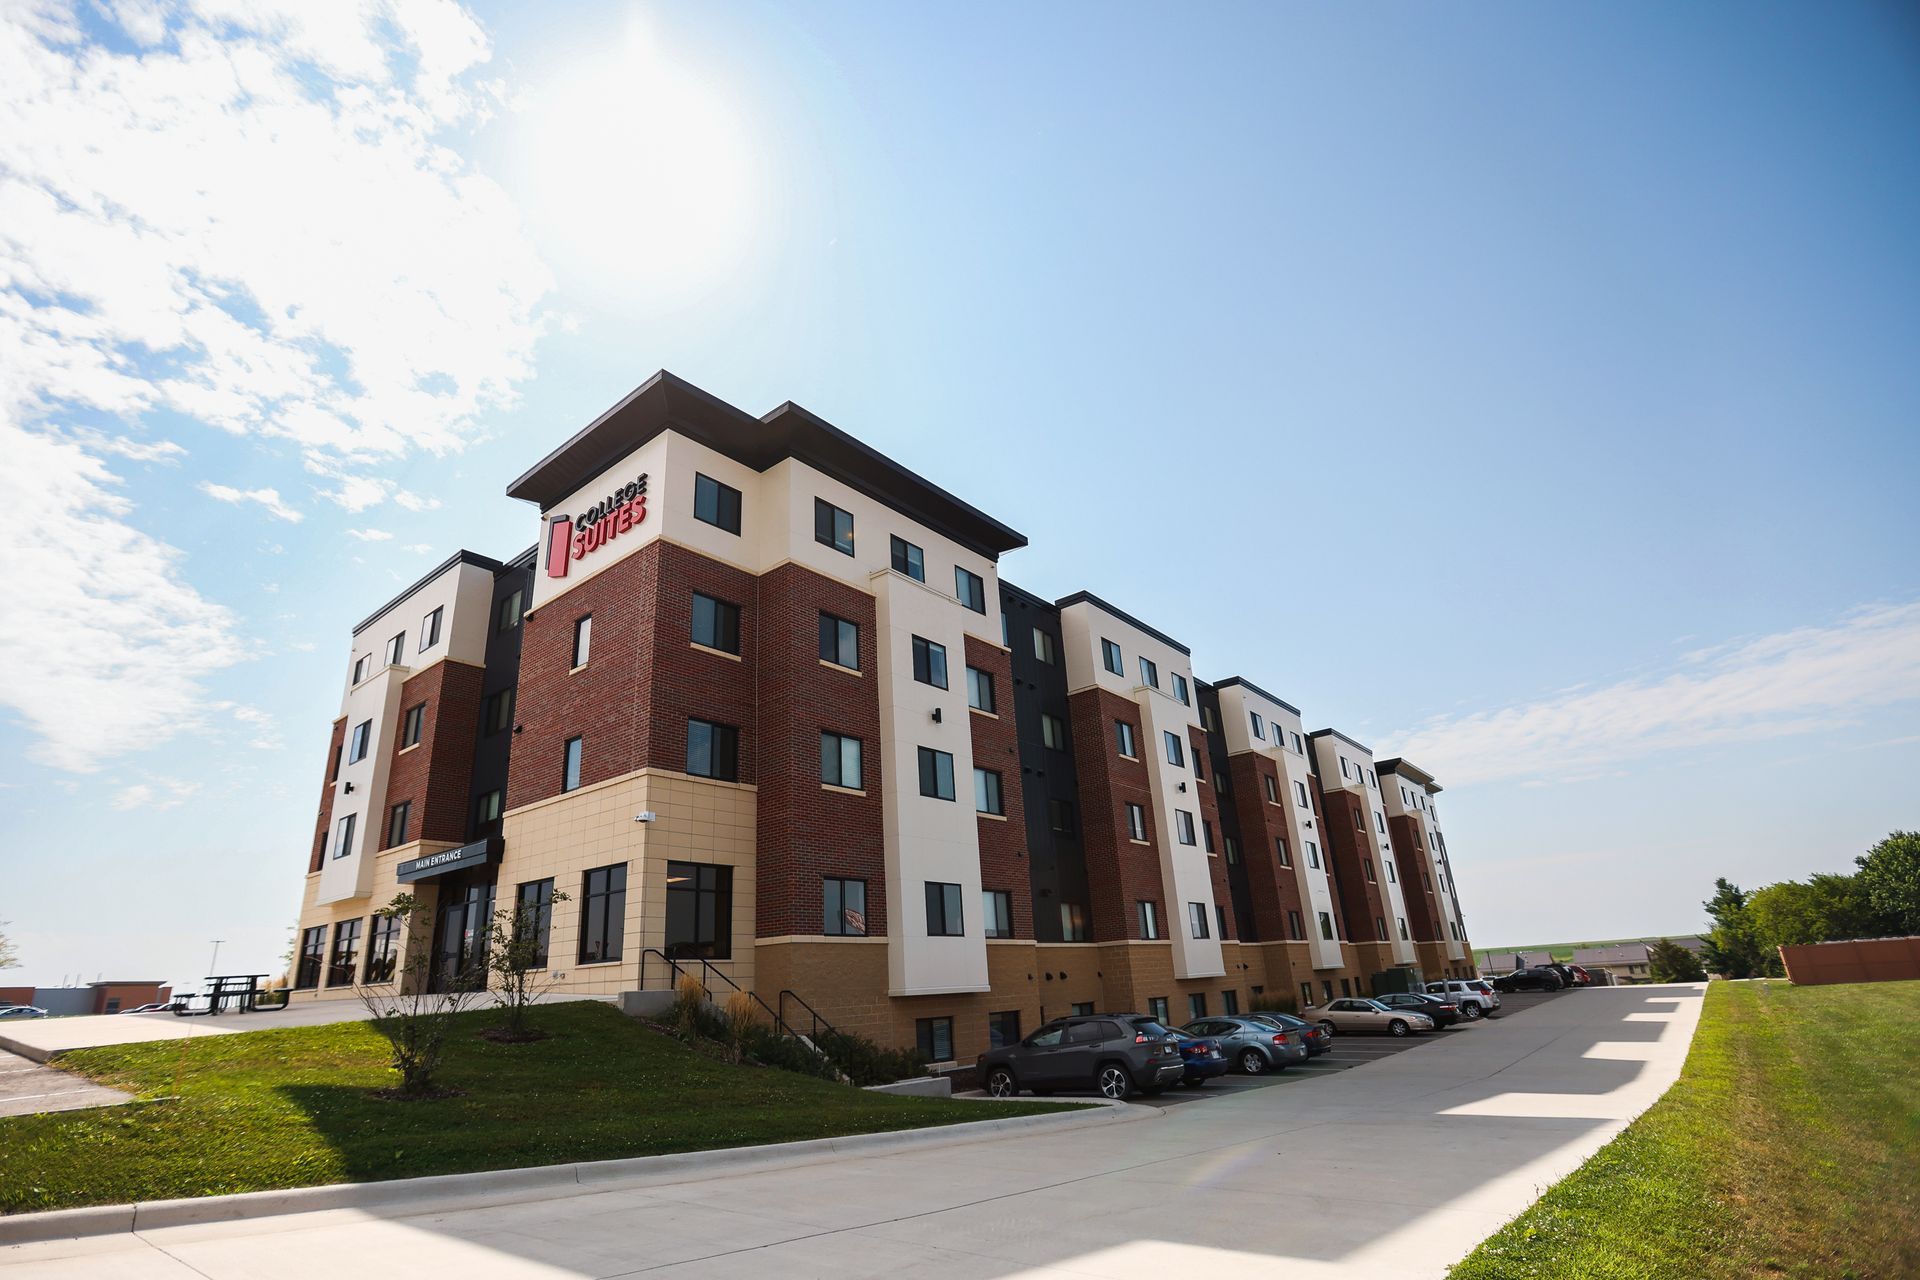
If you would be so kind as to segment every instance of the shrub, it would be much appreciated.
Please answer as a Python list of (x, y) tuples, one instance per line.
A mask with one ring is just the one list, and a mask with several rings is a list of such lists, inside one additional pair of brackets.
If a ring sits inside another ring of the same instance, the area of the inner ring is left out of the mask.
[(822, 1079), (838, 1081), (841, 1073), (832, 1062), (797, 1039), (779, 1033), (762, 1021), (756, 1020), (744, 1025), (739, 1040), (739, 1047), (745, 1055), (760, 1064)]
[(730, 1027), (725, 1017), (710, 1005), (705, 987), (697, 979), (684, 975), (677, 984), (675, 998), (668, 1012), (667, 1024), (676, 1036), (689, 1043), (702, 1038), (725, 1043), (731, 1043)]
[(861, 1086), (884, 1084), (925, 1074), (925, 1063), (915, 1051), (888, 1049), (862, 1037), (847, 1032), (831, 1031), (815, 1036), (815, 1042), (831, 1063), (854, 1084)]
[(1287, 995), (1262, 993), (1251, 997), (1249, 1007), (1251, 1012), (1280, 1012), (1295, 1016), (1299, 1015), (1299, 1006), (1296, 999)]

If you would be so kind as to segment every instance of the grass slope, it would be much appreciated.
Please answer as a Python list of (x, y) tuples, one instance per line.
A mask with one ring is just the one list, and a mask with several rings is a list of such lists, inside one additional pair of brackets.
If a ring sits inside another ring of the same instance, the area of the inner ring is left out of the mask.
[(1451, 1280), (1787, 1277), (1871, 1279), (1920, 1276), (1920, 1075), (1920, 982), (1797, 988), (1777, 981), (1710, 984), (1699, 1028), (1681, 1077), (1672, 1090), (1610, 1144), (1452, 1270)]
[(708, 1059), (597, 1002), (538, 1007), (533, 1020), (553, 1038), (527, 1045), (494, 1045), (475, 1034), (499, 1017), (489, 1010), (460, 1015), (440, 1078), (465, 1096), (422, 1103), (382, 1101), (372, 1091), (393, 1084), (385, 1041), (362, 1022), (196, 1038), (186, 1049), (178, 1100), (157, 1100), (173, 1093), (180, 1042), (160, 1042), (72, 1052), (59, 1064), (150, 1099), (115, 1108), (0, 1119), (0, 1211), (11, 1212), (606, 1159), (931, 1126), (1062, 1109), (1058, 1103), (985, 1104), (881, 1095), (769, 1068), (734, 1066)]

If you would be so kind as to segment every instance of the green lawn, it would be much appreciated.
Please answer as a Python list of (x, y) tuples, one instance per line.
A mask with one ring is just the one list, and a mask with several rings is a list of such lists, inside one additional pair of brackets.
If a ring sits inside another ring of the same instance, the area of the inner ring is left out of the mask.
[(1881, 1280), (1920, 1274), (1920, 981), (1800, 988), (1778, 981), (1710, 984), (1699, 1030), (1680, 1079), (1669, 1093), (1604, 1149), (1456, 1267), (1451, 1280), (1762, 1277)]
[(181, 1042), (161, 1042), (73, 1052), (59, 1064), (150, 1099), (121, 1107), (0, 1119), (0, 1211), (11, 1212), (616, 1158), (930, 1126), (1063, 1109), (1059, 1103), (985, 1104), (881, 1095), (769, 1068), (726, 1065), (700, 1055), (598, 1002), (537, 1007), (533, 1020), (553, 1036), (533, 1044), (498, 1046), (475, 1034), (498, 1019), (492, 1010), (461, 1014), (440, 1078), (465, 1096), (428, 1102), (384, 1102), (372, 1093), (393, 1083), (385, 1042), (362, 1022), (196, 1038), (186, 1048), (178, 1100), (157, 1100), (173, 1093)]

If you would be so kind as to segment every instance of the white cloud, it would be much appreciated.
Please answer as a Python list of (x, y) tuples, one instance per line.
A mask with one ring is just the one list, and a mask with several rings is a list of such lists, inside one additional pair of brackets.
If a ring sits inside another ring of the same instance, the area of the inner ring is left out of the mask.
[(1395, 750), (1450, 783), (1547, 776), (1561, 780), (1585, 780), (1659, 752), (1780, 737), (1850, 724), (1864, 711), (1920, 699), (1920, 603), (1867, 606), (1831, 625), (1806, 627), (1695, 650), (1670, 672), (1587, 686), (1519, 706), (1435, 719), (1402, 736)]
[(115, 810), (151, 809), (162, 812), (177, 807), (200, 790), (200, 784), (167, 777), (158, 777), (149, 782), (132, 784), (122, 788), (110, 803)]
[(353, 529), (347, 531), (349, 536), (358, 540), (368, 542), (378, 542), (392, 540), (394, 536), (390, 531), (375, 529)]
[(416, 543), (414, 544), (408, 544), (404, 549), (419, 554), (431, 554), (435, 549), (432, 544), (422, 543)]
[(224, 485), (202, 481), (199, 486), (200, 491), (220, 502), (234, 504), (250, 502), (260, 505), (277, 518), (296, 524), (304, 519), (303, 513), (285, 505), (276, 489), (270, 488), (244, 490)]
[(439, 509), (442, 502), (436, 498), (424, 498), (408, 491), (399, 491), (394, 494), (394, 500), (396, 504), (409, 511), (421, 512)]
[[(0, 531), (17, 567), (18, 600), (0, 619), (0, 698), (38, 735), (41, 759), (80, 770), (195, 724), (206, 679), (247, 654), (232, 617), (184, 580), (177, 551), (132, 522), (134, 507), (104, 460), (175, 462), (185, 449), (147, 434), (149, 415), (290, 445), (337, 504), (354, 513), (389, 499), (395, 486), (379, 474), (410, 453), (457, 450), (530, 374), (549, 279), (505, 194), (444, 142), (492, 112), (496, 94), (474, 78), (490, 54), (483, 29), (453, 0), (117, 0), (81, 10), (78, 0), (31, 0), (0, 6), (0, 451)], [(208, 496), (298, 520), (279, 488), (203, 485)], [(118, 23), (133, 50), (88, 42), (81, 14)]]

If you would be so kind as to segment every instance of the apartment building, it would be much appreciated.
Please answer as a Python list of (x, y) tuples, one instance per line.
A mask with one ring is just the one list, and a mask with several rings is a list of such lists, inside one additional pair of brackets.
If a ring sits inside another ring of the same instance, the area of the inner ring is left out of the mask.
[[(366, 982), (456, 983), (483, 957), (488, 919), (512, 905), (527, 909), (557, 990), (603, 995), (670, 985), (671, 961), (889, 1043), (916, 1044), (933, 1061), (961, 1059), (1076, 1009), (1142, 1009), (1174, 1019), (1236, 1009), (1267, 991), (1310, 1002), (1371, 986), (1388, 969), (1464, 975), (1472, 964), (1426, 775), (1398, 760), (1387, 780), (1425, 798), (1388, 805), (1371, 752), (1329, 729), (1307, 735), (1297, 709), (1244, 680), (1200, 681), (1181, 642), (1086, 591), (1053, 602), (999, 579), (1000, 557), (1026, 544), (1024, 536), (790, 402), (756, 418), (663, 371), (537, 463), (506, 489), (527, 504), (534, 547), (504, 562), (462, 551), (356, 627), (308, 864), (295, 978), (299, 998), (345, 997)], [(402, 892), (426, 907), (421, 938), (380, 910)]]

